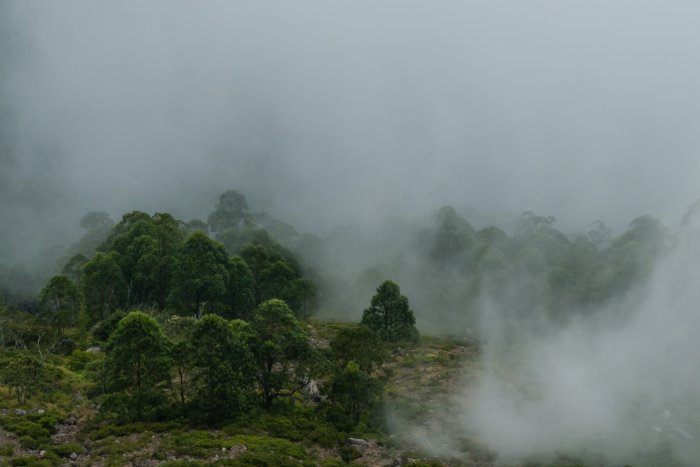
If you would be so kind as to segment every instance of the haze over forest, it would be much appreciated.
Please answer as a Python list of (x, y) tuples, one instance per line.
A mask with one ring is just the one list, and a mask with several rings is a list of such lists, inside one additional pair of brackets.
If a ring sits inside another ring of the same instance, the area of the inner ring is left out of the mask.
[(167, 211), (183, 218), (203, 217), (221, 191), (233, 186), (245, 193), (253, 206), (277, 216), (303, 230), (321, 233), (350, 220), (374, 220), (389, 215), (418, 215), (445, 204), (470, 207), (497, 220), (529, 210), (556, 217), (564, 230), (581, 230), (598, 218), (620, 233), (636, 215), (652, 214), (673, 227), (698, 194), (695, 181), (700, 170), (697, 133), (700, 66), (693, 58), (700, 39), (696, 29), (700, 9), (688, 2), (508, 2), (388, 2), (378, 5), (371, 2), (210, 2), (196, 10), (184, 1), (106, 3), (2, 1), (0, 84), (3, 138), (1, 169), (2, 257), (25, 257), (44, 246), (73, 240), (80, 216), (90, 210), (107, 210), (115, 219), (127, 210)]
[[(319, 317), (357, 321), (381, 279), (396, 280), (411, 301), (420, 332), (454, 335), (483, 343), (484, 376), (445, 408), (461, 417), (454, 431), (482, 438), (508, 461), (560, 449), (599, 452), (609, 463), (643, 459), (651, 428), (681, 434), (668, 442), (668, 450), (682, 466), (699, 453), (694, 428), (700, 421), (696, 414), (699, 366), (686, 357), (695, 354), (696, 313), (699, 246), (697, 240), (700, 187), (700, 67), (700, 5), (682, 1), (483, 1), (295, 2), (211, 1), (194, 6), (187, 1), (53, 2), (0, 0), (0, 277), (27, 297), (36, 297), (48, 277), (61, 269), (83, 235), (79, 220), (89, 211), (104, 211), (117, 223), (127, 211), (166, 212), (183, 221), (207, 220), (225, 190), (238, 190), (262, 226), (281, 228), (271, 236), (299, 257), (302, 272), (319, 287)], [(441, 456), (453, 448), (448, 433), (415, 427), (424, 449)], [(520, 394), (515, 381), (529, 388)]]

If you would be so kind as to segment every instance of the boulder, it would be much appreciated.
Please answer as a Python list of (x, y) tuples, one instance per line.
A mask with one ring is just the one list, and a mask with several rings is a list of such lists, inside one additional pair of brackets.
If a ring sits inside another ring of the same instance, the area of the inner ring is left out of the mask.
[(358, 447), (362, 447), (364, 448), (370, 446), (370, 443), (366, 440), (358, 438), (348, 438), (347, 441), (348, 444), (354, 446)]
[(15, 409), (14, 414), (16, 416), (24, 416), (28, 413), (25, 410), (21, 409)]

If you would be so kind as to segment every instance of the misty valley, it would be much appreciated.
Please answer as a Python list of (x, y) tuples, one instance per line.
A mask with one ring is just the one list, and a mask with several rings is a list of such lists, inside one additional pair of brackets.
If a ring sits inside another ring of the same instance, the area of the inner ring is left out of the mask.
[(420, 467), (455, 466), (532, 467), (700, 467), (700, 60), (700, 2), (647, 0), (252, 0), (0, 0), (0, 466), (219, 466)]
[(7, 465), (618, 465), (690, 465), (696, 457), (697, 362), (685, 351), (695, 334), (668, 328), (669, 319), (693, 323), (697, 277), (687, 270), (700, 255), (699, 204), (692, 205), (675, 233), (650, 216), (638, 217), (617, 237), (601, 220), (588, 224), (588, 231), (566, 236), (556, 228), (556, 219), (527, 211), (501, 227), (472, 224), (464, 214), (447, 205), (413, 219), (390, 217), (373, 225), (345, 224), (324, 237), (303, 233), (266, 213), (252, 211), (243, 193), (228, 189), (205, 219), (180, 220), (167, 213), (128, 212), (116, 223), (104, 212), (90, 212), (81, 217), (82, 237), (66, 248), (54, 248), (38, 269), (3, 264), (0, 327), (0, 456)]

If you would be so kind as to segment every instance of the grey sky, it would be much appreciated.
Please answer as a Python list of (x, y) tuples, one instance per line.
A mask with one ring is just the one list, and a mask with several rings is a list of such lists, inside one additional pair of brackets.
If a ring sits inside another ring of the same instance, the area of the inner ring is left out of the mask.
[(414, 214), (446, 204), (465, 205), (496, 215), (517, 214), (526, 209), (557, 216), (565, 227), (580, 228), (600, 217), (620, 231), (636, 215), (649, 213), (674, 226), (687, 205), (699, 196), (700, 102), (700, 9), (694, 2), (600, 1), (261, 2), (257, 1), (44, 2), (3, 0), (1, 93), (4, 123), (12, 149), (0, 155), (3, 242), (38, 242), (47, 230), (57, 236), (64, 225), (76, 226), (78, 217), (87, 210), (107, 210), (115, 217), (130, 209), (167, 210), (185, 218), (206, 216), (220, 191), (234, 186), (244, 192), (257, 209), (266, 209), (304, 229), (324, 229), (348, 219), (372, 219), (389, 213)]

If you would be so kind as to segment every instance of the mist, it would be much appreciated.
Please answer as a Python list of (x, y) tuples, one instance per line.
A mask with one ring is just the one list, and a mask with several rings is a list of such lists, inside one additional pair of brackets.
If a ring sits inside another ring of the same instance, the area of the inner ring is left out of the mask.
[[(623, 301), (592, 320), (579, 320), (545, 336), (529, 336), (507, 346), (497, 340), (485, 353), (486, 372), (479, 383), (466, 389), (461, 400), (463, 429), (480, 433), (501, 456), (502, 461), (567, 452), (594, 464), (617, 464), (654, 465), (671, 461), (683, 465), (692, 465), (698, 457), (697, 428), (699, 423), (697, 402), (698, 364), (692, 356), (697, 346), (695, 336), (699, 322), (696, 310), (699, 248), (697, 227), (687, 226), (679, 232), (675, 246), (657, 265), (648, 283), (632, 291)], [(501, 318), (495, 300), (483, 319), (493, 321), (484, 327), (493, 340), (502, 328), (498, 322)]]
[[(620, 236), (635, 217), (650, 213), (675, 230), (687, 206), (697, 197), (700, 172), (700, 66), (698, 62), (700, 6), (691, 2), (605, 1), (280, 2), (210, 1), (196, 5), (186, 1), (56, 2), (0, 0), (0, 267), (55, 268), (55, 258), (80, 236), (79, 219), (88, 211), (107, 211), (115, 220), (127, 211), (168, 212), (184, 220), (205, 219), (222, 191), (233, 187), (246, 195), (252, 210), (266, 212), (320, 238), (323, 246), (301, 253), (312, 267), (336, 272), (325, 279), (324, 316), (357, 319), (379, 280), (390, 276), (401, 284), (416, 310), (419, 328), (433, 332), (481, 333), (486, 346), (484, 365), (500, 368), (506, 329), (515, 326), (504, 302), (484, 293), (467, 309), (458, 305), (463, 298), (445, 286), (440, 308), (426, 290), (425, 257), (419, 250), (438, 208), (451, 204), (477, 229), (495, 225), (509, 233), (523, 210), (556, 217), (557, 227), (571, 237), (601, 219)], [(682, 464), (696, 455), (692, 396), (697, 386), (693, 333), (699, 324), (691, 309), (697, 301), (698, 246), (687, 228), (648, 278), (617, 300), (562, 326), (544, 322), (537, 332), (518, 335), (517, 361), (507, 360), (519, 375), (506, 377), (491, 370), (457, 402), (465, 432), (476, 431), (508, 461), (555, 449), (598, 450), (612, 463), (638, 455), (641, 447), (667, 443)], [(528, 398), (513, 395), (510, 378), (532, 382)], [(435, 277), (449, 285), (455, 272), (448, 268)], [(514, 280), (509, 295), (515, 296), (529, 285)]]
[(2, 98), (4, 129), (2, 165), (3, 256), (34, 251), (63, 232), (74, 234), (79, 216), (89, 210), (107, 210), (114, 218), (131, 209), (166, 210), (185, 218), (203, 216), (221, 191), (232, 186), (247, 194), (252, 204), (286, 219), (302, 230), (327, 231), (338, 223), (420, 213), (444, 204), (465, 205), (493, 215), (516, 215), (528, 209), (556, 216), (563, 225), (579, 228), (598, 218), (620, 229), (634, 216), (647, 212), (674, 222), (697, 194), (694, 184), (699, 168), (696, 131), (699, 66), (691, 58), (699, 42), (695, 26), (699, 9), (688, 3), (620, 2), (445, 2), (430, 6), (420, 2), (350, 2), (330, 5), (319, 2), (209, 2), (195, 9), (187, 2), (64, 3), (57, 5), (28, 1), (7, 1), (2, 4), (3, 57)]

